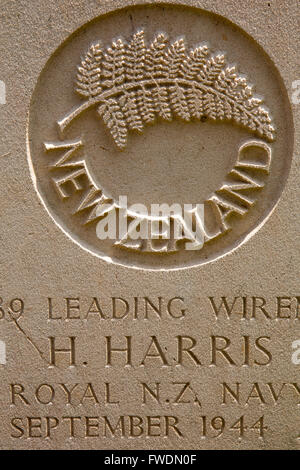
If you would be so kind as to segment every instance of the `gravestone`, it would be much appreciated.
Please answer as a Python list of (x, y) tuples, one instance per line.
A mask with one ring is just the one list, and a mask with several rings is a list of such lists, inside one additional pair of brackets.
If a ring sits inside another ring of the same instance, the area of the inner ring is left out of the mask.
[(298, 157), (299, 82), (297, 78), (299, 38), (299, 4), (295, 1), (197, 1), (174, 0), (152, 2), (140, 0), (77, 2), (24, 0), (3, 3), (0, 24), (4, 42), (1, 49), (1, 155), (0, 412), (0, 448), (7, 449), (298, 449), (300, 440), (300, 423), (296, 416), (300, 400), (300, 369), (299, 212)]

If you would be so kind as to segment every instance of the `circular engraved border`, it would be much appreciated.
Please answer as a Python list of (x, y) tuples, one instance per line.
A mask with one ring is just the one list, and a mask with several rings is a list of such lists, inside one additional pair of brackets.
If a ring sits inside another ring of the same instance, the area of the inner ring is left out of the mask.
[[(257, 233), (272, 215), (281, 197), (288, 179), (292, 161), (294, 144), (294, 127), (292, 110), (285, 84), (277, 67), (271, 57), (267, 54), (263, 48), (254, 38), (238, 25), (223, 15), (210, 10), (206, 10), (202, 7), (188, 4), (186, 1), (174, 0), (169, 0), (160, 2), (156, 2), (136, 0), (137, 1), (124, 0), (121, 6), (115, 6), (113, 1), (107, 3), (101, 7), (102, 12), (95, 17), (83, 24), (74, 31), (55, 49), (41, 69), (40, 74), (48, 65), (51, 61), (54, 55), (86, 27), (107, 15), (133, 7), (157, 5), (163, 6), (194, 9), (204, 15), (211, 15), (228, 25), (237, 29), (239, 33), (254, 43), (259, 52), (264, 55), (276, 73), (286, 105), (287, 113), (290, 119), (290, 136), (289, 147), (287, 151), (288, 156), (285, 167), (285, 173), (281, 176), (285, 179), (275, 199), (270, 205), (267, 214), (265, 209), (261, 216), (257, 218), (257, 225), (249, 232), (239, 237), (231, 247), (225, 252), (210, 258), (180, 266), (157, 267), (144, 265), (134, 265), (120, 260), (116, 257), (112, 258), (104, 254), (94, 251), (89, 247), (85, 246), (81, 239), (76, 235), (68, 231), (63, 224), (57, 221), (54, 213), (44, 200), (42, 195), (39, 190), (38, 184), (31, 156), (29, 131), (30, 111), (28, 112), (26, 132), (26, 138), (27, 156), (30, 172), (33, 182), (34, 187), (45, 209), (57, 227), (64, 232), (64, 234), (82, 249), (90, 254), (107, 262), (119, 266), (141, 270), (152, 271), (175, 271), (184, 269), (200, 267), (209, 263), (217, 261), (232, 253), (249, 240)], [(30, 102), (30, 110), (35, 97), (35, 91), (39, 82), (39, 76), (38, 78)]]

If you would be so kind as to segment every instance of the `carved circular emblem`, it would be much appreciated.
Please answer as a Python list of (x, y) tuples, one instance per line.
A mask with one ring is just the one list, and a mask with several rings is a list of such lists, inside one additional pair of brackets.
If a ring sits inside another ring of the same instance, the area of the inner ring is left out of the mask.
[(259, 46), (241, 30), (223, 18), (198, 9), (154, 2), (155, 5), (124, 8), (98, 18), (75, 32), (51, 57), (41, 73), (32, 98), (28, 128), (28, 149), (30, 166), (37, 191), (50, 215), (66, 234), (86, 250), (106, 260), (125, 265), (153, 269), (168, 269), (199, 265), (219, 258), (244, 242), (263, 225), (278, 201), (287, 177), (292, 153), (292, 120), (287, 94), (275, 66)]

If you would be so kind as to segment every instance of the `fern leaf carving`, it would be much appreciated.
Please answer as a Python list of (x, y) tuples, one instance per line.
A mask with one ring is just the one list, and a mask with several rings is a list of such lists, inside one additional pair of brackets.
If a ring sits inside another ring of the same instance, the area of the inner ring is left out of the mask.
[(224, 120), (225, 118), (225, 104), (223, 100), (218, 96), (215, 96), (215, 102), (216, 118), (220, 120)]
[(163, 119), (169, 121), (171, 121), (172, 117), (171, 108), (170, 108), (168, 95), (167, 88), (163, 86), (156, 86), (153, 91), (153, 96), (155, 105), (155, 109), (158, 115)]
[(203, 81), (206, 85), (211, 86), (212, 86), (218, 77), (225, 63), (225, 59), (223, 55), (216, 55), (218, 56), (213, 56), (208, 59), (206, 63), (200, 71), (198, 75), (198, 78)]
[(165, 61), (167, 65), (167, 77), (171, 79), (177, 77), (181, 68), (181, 66), (185, 58), (185, 45), (183, 39), (180, 39), (171, 44), (166, 53), (165, 57)]
[(103, 104), (98, 107), (98, 111), (99, 115), (103, 117), (103, 120), (110, 132), (118, 147), (121, 148), (125, 148), (127, 141), (127, 129), (123, 113), (116, 99), (110, 98)]
[(152, 94), (153, 93), (144, 86), (142, 86), (137, 92), (137, 101), (138, 107), (140, 111), (142, 119), (145, 123), (151, 123), (155, 121), (155, 108), (153, 99)]
[(231, 101), (230, 103), (229, 99), (225, 98), (224, 103), (224, 107), (225, 119), (229, 120), (233, 119), (232, 106)]
[(98, 104), (98, 111), (118, 147), (122, 149), (127, 145), (128, 130), (142, 131), (145, 124), (154, 123), (156, 115), (165, 120), (171, 121), (175, 115), (184, 120), (207, 118), (211, 120), (231, 121), (270, 141), (274, 140), (275, 129), (268, 111), (264, 106), (261, 98), (255, 96), (253, 89), (244, 76), (240, 75), (235, 67), (229, 67), (223, 54), (213, 55), (207, 45), (201, 45), (188, 51), (183, 38), (169, 42), (166, 35), (162, 33), (156, 35), (150, 44), (146, 44), (144, 31), (138, 30), (127, 44), (119, 38), (103, 51), (99, 42), (92, 45), (88, 50), (78, 69), (76, 84), (76, 92), (87, 100), (58, 123), (62, 130), (77, 116), (94, 104)]
[(111, 47), (107, 51), (104, 57), (105, 59), (103, 65), (103, 75), (107, 78), (103, 82), (103, 86), (110, 88), (120, 85), (125, 81), (125, 46), (122, 40), (120, 39), (115, 42), (113, 42)]
[(188, 101), (191, 117), (198, 119), (201, 119), (202, 116), (204, 116), (204, 99), (203, 101), (204, 94), (202, 90), (198, 88), (194, 85), (192, 85), (188, 90), (187, 95), (188, 93)]
[(76, 91), (82, 96), (86, 98), (94, 97), (100, 95), (102, 90), (101, 81), (101, 71), (102, 49), (99, 43), (92, 45), (88, 51), (85, 57), (78, 69), (76, 84)]
[(204, 97), (204, 106), (205, 116), (211, 119), (216, 120), (217, 115), (215, 102), (214, 95), (211, 93), (206, 93)]
[(143, 79), (144, 68), (145, 62), (145, 58), (146, 50), (144, 36), (144, 31), (141, 30), (134, 34), (132, 41), (129, 43), (126, 54), (126, 77), (128, 81), (133, 82), (137, 82)]
[(167, 37), (163, 34), (159, 34), (155, 38), (146, 52), (145, 61), (146, 77), (155, 78), (160, 77), (167, 76), (168, 72), (167, 65), (168, 65), (165, 57), (165, 50), (167, 46)]
[(120, 102), (125, 119), (129, 129), (137, 130), (141, 132), (143, 129), (143, 125), (141, 117), (139, 113), (137, 105), (136, 96), (133, 91), (127, 93), (120, 98)]
[(207, 46), (200, 46), (190, 51), (190, 52), (188, 57), (184, 59), (181, 65), (181, 75), (191, 80), (192, 80), (199, 74), (206, 62), (209, 52)]
[(186, 97), (186, 92), (185, 88), (181, 86), (176, 82), (175, 82), (174, 86), (170, 86), (170, 99), (175, 113), (182, 119), (186, 121), (190, 121), (190, 116), (188, 104)]

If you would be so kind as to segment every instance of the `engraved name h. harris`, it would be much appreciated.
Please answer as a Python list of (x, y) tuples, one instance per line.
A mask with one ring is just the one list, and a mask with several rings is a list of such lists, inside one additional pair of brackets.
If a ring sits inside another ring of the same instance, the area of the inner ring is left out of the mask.
[[(143, 344), (142, 348), (138, 338), (130, 335), (120, 336), (99, 336), (99, 362), (104, 362), (107, 367), (125, 368), (123, 367), (145, 367), (149, 366), (164, 367), (185, 366), (187, 363), (195, 367), (208, 366), (250, 366), (263, 367), (268, 365), (273, 361), (271, 336), (254, 336), (246, 335), (230, 337), (225, 335), (195, 336), (180, 334), (166, 340), (155, 335), (143, 338)], [(87, 360), (84, 356), (82, 345), (76, 336), (63, 337), (59, 336), (50, 336), (49, 341), (49, 367), (88, 365)]]

